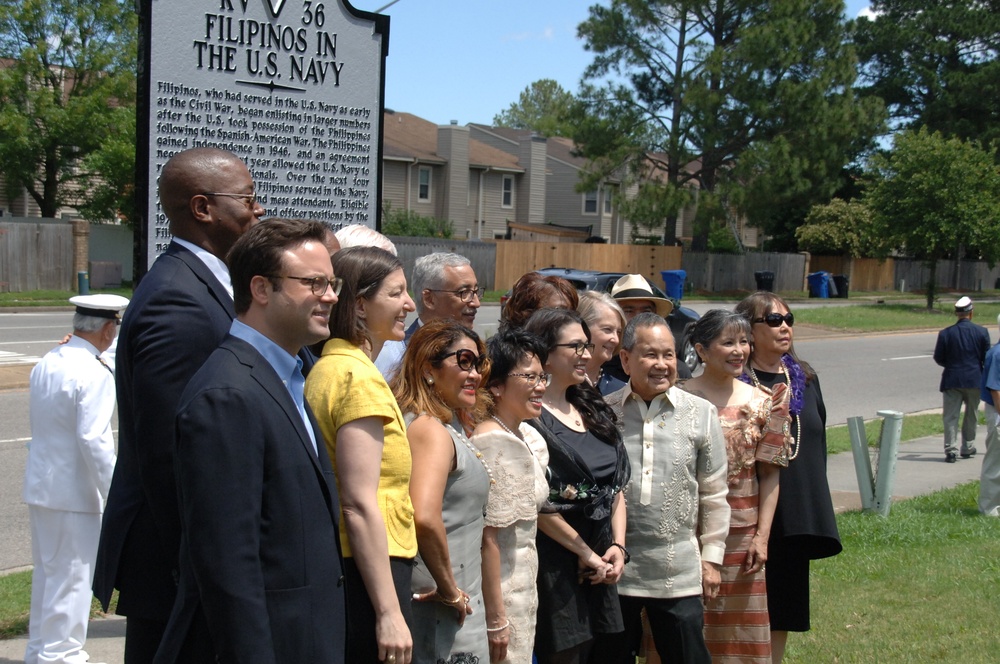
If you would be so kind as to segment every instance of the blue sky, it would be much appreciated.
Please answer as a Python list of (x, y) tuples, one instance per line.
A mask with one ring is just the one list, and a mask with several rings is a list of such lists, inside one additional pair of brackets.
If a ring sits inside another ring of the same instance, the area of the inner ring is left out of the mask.
[[(507, 0), (503, 3), (480, 0), (401, 0), (383, 12), (391, 16), (389, 54), (386, 64), (386, 108), (412, 113), (439, 125), (454, 120), (463, 125), (471, 122), (490, 123), (495, 115), (508, 107), (531, 82), (544, 78), (556, 79), (567, 91), (576, 92), (582, 73), (592, 58), (576, 35), (576, 28), (587, 16), (592, 0)], [(351, 0), (356, 8), (371, 11), (383, 7), (390, 0)], [(866, 0), (848, 0), (846, 14), (853, 18), (870, 3)]]

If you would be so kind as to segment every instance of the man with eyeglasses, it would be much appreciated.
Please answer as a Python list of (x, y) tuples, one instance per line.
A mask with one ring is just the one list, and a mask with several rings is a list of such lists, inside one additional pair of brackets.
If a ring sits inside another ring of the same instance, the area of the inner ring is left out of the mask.
[(416, 259), (411, 281), (418, 318), (406, 329), (404, 341), (386, 341), (375, 363), (387, 381), (398, 372), (407, 345), (413, 333), (422, 325), (437, 319), (455, 320), (472, 330), (484, 290), (479, 285), (470, 261), (461, 255), (444, 252), (437, 252)]
[(642, 636), (641, 610), (645, 609), (657, 651), (663, 661), (691, 664), (710, 664), (711, 657), (704, 640), (704, 597), (711, 598), (718, 593), (731, 512), (727, 499), (727, 451), (716, 408), (709, 402), (675, 387), (677, 362), (673, 335), (663, 317), (651, 312), (639, 313), (627, 324), (623, 335), (621, 358), (630, 383), (605, 398), (615, 412), (632, 468), (631, 480), (624, 489), (628, 507), (625, 541), (631, 560), (629, 570), (617, 584), (625, 631), (609, 638), (618, 639), (611, 664), (634, 663)]
[(334, 276), (322, 223), (297, 220), (268, 220), (252, 228), (229, 252), (237, 315), (227, 337), (189, 381), (177, 408), (175, 461), (181, 526), (179, 590), (177, 600), (155, 662), (307, 662), (342, 664), (345, 654), (346, 617), (338, 531), (339, 505), (335, 480), (322, 435), (305, 400), (300, 348), (327, 339), (330, 314), (338, 299), (340, 280)]
[(169, 221), (173, 240), (139, 284), (121, 326), (116, 357), (119, 434), (118, 459), (105, 510), (94, 581), (94, 592), (106, 610), (114, 588), (120, 590), (117, 614), (127, 615), (125, 664), (150, 662), (159, 644), (177, 593), (180, 528), (174, 472), (174, 417), (178, 400), (187, 382), (228, 333), (234, 314), (230, 275), (224, 259), (234, 242), (266, 213), (256, 199), (254, 183), (244, 162), (234, 154), (212, 148), (196, 148), (176, 154), (164, 165), (159, 178), (159, 202)]

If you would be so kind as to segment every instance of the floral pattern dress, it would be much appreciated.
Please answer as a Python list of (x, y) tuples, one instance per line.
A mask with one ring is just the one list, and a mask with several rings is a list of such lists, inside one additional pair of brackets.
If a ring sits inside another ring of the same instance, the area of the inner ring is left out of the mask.
[(756, 387), (750, 401), (741, 405), (718, 408), (720, 423), (726, 440), (728, 463), (727, 479), (729, 490), (727, 500), (731, 509), (731, 522), (721, 574), (722, 582), (718, 596), (705, 604), (705, 640), (715, 662), (771, 664), (770, 633), (764, 568), (753, 574), (746, 574), (743, 569), (747, 552), (757, 531), (759, 499), (757, 463), (765, 463), (786, 468), (791, 444), (788, 421), (788, 401), (785, 385), (776, 386), (773, 396)]

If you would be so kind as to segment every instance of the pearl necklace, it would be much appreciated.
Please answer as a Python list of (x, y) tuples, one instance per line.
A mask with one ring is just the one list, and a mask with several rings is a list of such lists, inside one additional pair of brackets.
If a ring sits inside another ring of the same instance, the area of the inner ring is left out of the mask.
[[(801, 443), (801, 412), (798, 416), (794, 416), (796, 421), (796, 436), (794, 442), (794, 449), (790, 451), (789, 457), (789, 461), (794, 460), (798, 455)], [(748, 362), (747, 367), (755, 387), (771, 392), (768, 388), (764, 388), (758, 378), (751, 364)], [(789, 401), (791, 398), (791, 381), (786, 368), (782, 361), (780, 364), (780, 372), (784, 377), (787, 386)]]
[(505, 431), (509, 434), (517, 438), (522, 441), (524, 441), (523, 437), (519, 431), (515, 431), (510, 428), (501, 420), (495, 415), (491, 415), (491, 419), (492, 419)]
[(482, 465), (486, 472), (489, 478), (491, 486), (496, 484), (492, 471), (486, 461), (482, 452), (475, 447), (464, 433), (456, 431), (458, 437), (463, 443), (476, 457)]

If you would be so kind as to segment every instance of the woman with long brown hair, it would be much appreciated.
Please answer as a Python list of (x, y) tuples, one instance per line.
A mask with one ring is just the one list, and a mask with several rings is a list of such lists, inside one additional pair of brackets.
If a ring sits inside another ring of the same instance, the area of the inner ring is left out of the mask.
[[(415, 308), (408, 294), (401, 262), (387, 251), (371, 247), (354, 247), (339, 251), (333, 258), (334, 273), (343, 279), (341, 298), (330, 317), (331, 338), (322, 347), (321, 356), (307, 377), (305, 393), (321, 428), (337, 478), (341, 508), (340, 533), (348, 607), (346, 661), (408, 663), (411, 657), (410, 588), (413, 560), (418, 548), (409, 493), (411, 458), (402, 415), (393, 394), (372, 362), (387, 339), (403, 339), (405, 316)], [(337, 555), (334, 551), (315, 555)]]
[(392, 379), (392, 388), (408, 426), (407, 434), (412, 452), (411, 492), (418, 543), (418, 554), (412, 580), (414, 628), (414, 658), (417, 663), (489, 661), (486, 616), (482, 595), (482, 565), (481, 552), (485, 507), (493, 477), (482, 455), (468, 438), (475, 422), (483, 417), (486, 398), (480, 386), (489, 369), (485, 346), (476, 333), (454, 321), (439, 319), (420, 327), (412, 336), (398, 374)]
[(538, 519), (539, 572), (538, 577), (539, 610), (536, 629), (535, 650), (541, 664), (568, 664), (602, 660), (591, 656), (592, 651), (600, 649), (600, 636), (624, 631), (616, 586), (625, 566), (625, 504), (622, 490), (630, 476), (629, 460), (612, 411), (593, 387), (586, 383), (586, 366), (593, 348), (588, 327), (576, 310), (540, 309), (529, 320), (524, 329), (542, 338), (549, 353), (544, 369), (551, 374), (551, 383), (544, 396), (542, 414), (530, 423), (545, 439), (549, 456), (549, 498)]
[(571, 283), (565, 279), (552, 275), (546, 275), (536, 272), (529, 272), (520, 277), (512, 288), (510, 297), (505, 304), (501, 313), (501, 326), (523, 327), (534, 312), (543, 308), (577, 309), (579, 301), (579, 295)]

